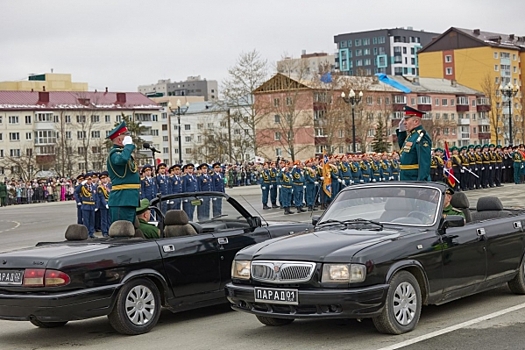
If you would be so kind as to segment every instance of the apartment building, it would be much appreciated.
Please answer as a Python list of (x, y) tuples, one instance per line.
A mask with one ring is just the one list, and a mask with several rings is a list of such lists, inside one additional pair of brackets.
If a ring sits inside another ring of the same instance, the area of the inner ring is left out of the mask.
[(304, 49), (300, 57), (301, 58), (286, 57), (281, 60), (277, 61), (277, 71), (284, 74), (291, 75), (299, 75), (311, 77), (333, 71), (335, 68), (335, 55), (321, 52), (307, 53)]
[(431, 42), (439, 33), (426, 32), (422, 30), (415, 30), (411, 27), (403, 28), (381, 29), (340, 34), (334, 36), (334, 42), (336, 46), (335, 68), (345, 75), (358, 75), (371, 76), (377, 73), (382, 73), (390, 75), (401, 75), (410, 77), (419, 75), (419, 65), (417, 52), (424, 46)]
[(4, 81), (0, 82), (0, 91), (4, 90), (5, 91), (88, 91), (88, 84), (84, 82), (73, 82), (70, 74), (45, 73), (43, 74), (35, 74), (29, 75), (28, 80), (16, 81)]
[[(26, 173), (35, 173), (40, 170), (53, 170), (62, 176), (75, 176), (79, 173), (88, 170), (100, 171), (105, 169), (108, 145), (105, 139), (110, 130), (126, 116), (143, 127), (138, 136), (145, 141), (157, 146), (161, 144), (158, 125), (160, 106), (138, 92), (77, 92), (29, 91), (0, 91), (0, 176), (14, 177)], [(138, 163), (148, 162), (147, 153), (142, 151), (138, 155)]]
[(217, 101), (219, 97), (218, 92), (218, 84), (216, 80), (212, 80), (202, 79), (200, 75), (198, 76), (190, 76), (185, 81), (173, 82), (169, 79), (158, 80), (156, 84), (141, 85), (137, 88), (139, 92), (149, 97), (178, 96), (176, 97), (195, 96), (203, 96), (205, 101)]

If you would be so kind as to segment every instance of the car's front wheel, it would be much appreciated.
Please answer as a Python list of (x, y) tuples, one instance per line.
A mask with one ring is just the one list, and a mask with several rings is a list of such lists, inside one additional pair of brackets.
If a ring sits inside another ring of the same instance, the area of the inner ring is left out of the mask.
[(108, 316), (111, 326), (119, 333), (130, 335), (135, 335), (149, 332), (157, 323), (160, 315), (161, 305), (160, 295), (157, 287), (154, 283), (147, 279), (134, 279), (124, 285), (119, 292), (115, 305), (112, 311)]
[(508, 286), (511, 291), (515, 294), (519, 294), (521, 295), (525, 294), (525, 257), (523, 257), (521, 262), (518, 273), (517, 274), (512, 280), (508, 282)]
[(381, 314), (373, 319), (374, 325), (379, 332), (389, 334), (400, 334), (408, 332), (414, 329), (418, 323), (420, 317), (422, 300), (420, 287), (415, 277), (410, 273), (406, 271), (400, 271), (393, 276), (390, 282), (390, 286), (387, 295), (385, 305)]
[(31, 318), (30, 321), (32, 324), (38, 327), (43, 328), (54, 328), (61, 327), (68, 323), (68, 321), (53, 322), (41, 321), (37, 319), (33, 318)]
[(256, 315), (257, 319), (263, 324), (269, 326), (282, 326), (287, 325), (293, 322), (295, 320), (293, 319), (288, 319), (269, 317)]

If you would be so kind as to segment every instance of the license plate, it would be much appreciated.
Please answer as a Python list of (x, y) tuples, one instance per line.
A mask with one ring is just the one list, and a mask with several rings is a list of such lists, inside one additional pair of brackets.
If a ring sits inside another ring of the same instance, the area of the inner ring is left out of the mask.
[(282, 289), (260, 288), (256, 287), (254, 292), (255, 294), (255, 302), (261, 302), (268, 303), (277, 304), (298, 305), (298, 290), (294, 289)]
[(0, 285), (21, 285), (23, 280), (23, 271), (17, 270), (0, 270)]

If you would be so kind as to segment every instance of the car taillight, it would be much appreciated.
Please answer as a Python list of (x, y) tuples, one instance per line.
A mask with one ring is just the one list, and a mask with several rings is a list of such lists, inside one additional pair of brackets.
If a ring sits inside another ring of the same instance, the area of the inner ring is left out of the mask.
[(24, 275), (23, 285), (29, 287), (54, 287), (58, 286), (67, 285), (70, 281), (70, 277), (65, 273), (57, 270), (45, 269), (26, 269)]

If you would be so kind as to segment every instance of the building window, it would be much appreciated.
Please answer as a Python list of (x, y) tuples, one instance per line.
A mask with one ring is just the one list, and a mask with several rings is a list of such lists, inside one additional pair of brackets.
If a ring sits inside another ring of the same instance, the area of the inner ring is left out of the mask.
[(355, 52), (355, 56), (362, 56), (362, 50), (360, 49), (356, 49)]
[(452, 61), (452, 56), (450, 55), (446, 55), (445, 58), (445, 62), (447, 63), (451, 63)]
[(450, 105), (453, 106), (455, 105), (455, 100), (453, 99), (450, 100)]
[(31, 140), (32, 138), (32, 132), (26, 132), (26, 140)]
[(440, 105), (440, 101), (439, 98), (436, 98), (435, 101), (435, 106), (439, 106)]
[(188, 148), (185, 150), (186, 154), (192, 154), (192, 148)]
[(0, 133), (0, 141), (3, 141), (3, 135), (4, 134)]
[(152, 129), (151, 131), (151, 135), (154, 136), (159, 136), (159, 130), (157, 129)]
[(19, 141), (20, 139), (19, 133), (17, 132), (11, 132), (13, 133), (9, 133), (9, 140), (12, 141)]
[(20, 157), (20, 149), (10, 149), (10, 156), (13, 157)]
[(292, 104), (292, 98), (290, 97), (286, 97), (286, 106), (291, 106)]
[(111, 116), (109, 115), (105, 115), (105, 123), (110, 123), (111, 121)]
[(441, 103), (442, 101), (442, 106), (448, 106), (448, 100), (446, 99), (442, 99)]
[(279, 132), (275, 132), (274, 136), (274, 140), (280, 140), (281, 138), (281, 133)]
[(360, 39), (355, 39), (355, 46), (361, 46), (362, 42), (362, 40)]
[(94, 138), (100, 138), (100, 131), (92, 131), (91, 133), (91, 137)]
[(29, 115), (27, 116), (25, 116), (25, 124), (31, 124), (31, 116)]
[(371, 49), (367, 48), (363, 50), (363, 55), (370, 55), (370, 50)]
[(280, 123), (280, 115), (274, 115), (274, 122), (276, 123)]
[(453, 68), (451, 67), (447, 67), (446, 70), (446, 75), (452, 75), (453, 73)]
[(71, 117), (70, 115), (66, 115), (65, 118), (65, 123), (71, 123)]
[(495, 71), (499, 71), (499, 65), (494, 65), (494, 69)]
[(432, 101), (432, 98), (428, 96), (418, 96), (418, 104), (431, 105)]
[(367, 95), (366, 100), (367, 105), (372, 105), (373, 103), (373, 97), (368, 96)]
[(363, 40), (362, 38), (362, 42), (363, 46), (370, 45), (370, 39), (368, 38), (364, 38)]
[(191, 130), (191, 125), (187, 124), (185, 124), (185, 130), (187, 131)]
[(395, 95), (394, 98), (394, 104), (406, 104), (406, 96), (402, 95)]
[(77, 147), (77, 153), (80, 155), (85, 155), (87, 150), (86, 147)]
[(19, 117), (17, 116), (10, 116), (8, 118), (9, 120), (9, 124), (18, 124), (19, 122)]
[(77, 139), (85, 139), (86, 137), (86, 131), (77, 131)]
[(368, 129), (367, 134), (368, 137), (373, 137), (375, 134), (375, 129)]
[(185, 136), (185, 142), (191, 142), (191, 136)]
[(494, 59), (498, 59), (498, 52), (494, 52), (493, 55), (494, 55)]
[(280, 105), (280, 101), (279, 98), (274, 98), (273, 103), (274, 107), (278, 107)]
[(97, 154), (101, 153), (101, 147), (96, 146), (92, 146), (92, 152), (93, 154)]
[(77, 115), (76, 118), (77, 123), (85, 123), (86, 119), (86, 117), (84, 116)]
[(275, 151), (275, 155), (280, 157), (281, 155), (282, 157), (282, 152), (281, 148), (276, 148)]
[(169, 153), (169, 148), (167, 147), (163, 147), (163, 153), (165, 154)]
[(70, 139), (72, 138), (71, 135), (71, 131), (66, 131), (65, 134), (66, 139)]
[(81, 162), (83, 163), (78, 163), (78, 166), (79, 170), (85, 170), (85, 163)]

